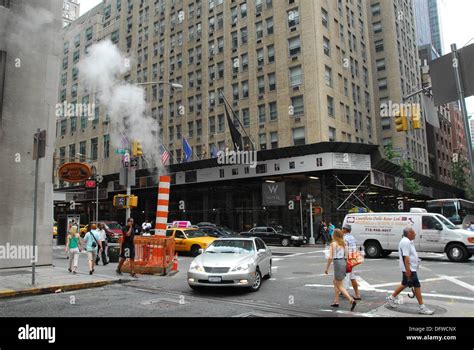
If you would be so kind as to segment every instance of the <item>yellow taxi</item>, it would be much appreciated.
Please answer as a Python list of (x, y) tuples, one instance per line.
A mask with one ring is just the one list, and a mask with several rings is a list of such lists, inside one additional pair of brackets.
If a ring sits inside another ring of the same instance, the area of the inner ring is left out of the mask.
[(205, 249), (217, 238), (213, 237), (209, 237), (208, 234), (196, 228), (179, 228), (173, 227), (166, 230), (166, 237), (175, 237), (175, 252), (186, 252), (191, 253), (192, 256), (199, 256), (199, 249)]

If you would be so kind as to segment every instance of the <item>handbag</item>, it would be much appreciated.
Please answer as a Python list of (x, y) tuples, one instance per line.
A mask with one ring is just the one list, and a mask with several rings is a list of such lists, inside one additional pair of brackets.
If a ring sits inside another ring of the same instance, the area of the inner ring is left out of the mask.
[(361, 251), (362, 248), (360, 248), (359, 251), (354, 251), (348, 254), (347, 261), (347, 270), (351, 270), (347, 272), (349, 272), (353, 269), (352, 268), (361, 264), (364, 262), (364, 256)]

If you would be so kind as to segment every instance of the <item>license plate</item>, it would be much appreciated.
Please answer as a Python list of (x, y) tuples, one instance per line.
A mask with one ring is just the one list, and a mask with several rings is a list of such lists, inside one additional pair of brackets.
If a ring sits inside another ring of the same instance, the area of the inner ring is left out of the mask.
[(209, 279), (208, 277), (209, 282), (214, 283), (221, 283), (222, 281), (222, 277), (218, 276), (209, 276)]

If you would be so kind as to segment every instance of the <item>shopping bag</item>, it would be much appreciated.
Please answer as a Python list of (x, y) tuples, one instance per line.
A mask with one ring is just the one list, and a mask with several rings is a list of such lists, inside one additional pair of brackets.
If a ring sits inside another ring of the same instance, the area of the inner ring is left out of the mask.
[(364, 255), (359, 251), (355, 251), (350, 253), (349, 254), (347, 260), (347, 269), (353, 270), (352, 269), (352, 268), (361, 264), (364, 262)]

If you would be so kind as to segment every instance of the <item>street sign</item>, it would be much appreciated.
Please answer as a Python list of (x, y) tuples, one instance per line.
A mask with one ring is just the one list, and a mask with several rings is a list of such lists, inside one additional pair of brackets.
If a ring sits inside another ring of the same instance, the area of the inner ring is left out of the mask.
[(123, 155), (127, 153), (127, 150), (125, 149), (116, 149), (115, 152), (115, 154), (118, 154)]
[(96, 178), (97, 183), (102, 183), (103, 181), (103, 176), (101, 175), (97, 175)]

